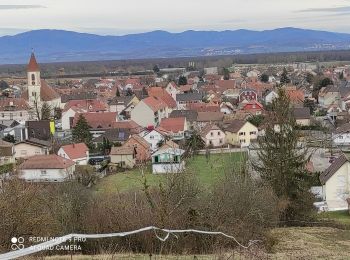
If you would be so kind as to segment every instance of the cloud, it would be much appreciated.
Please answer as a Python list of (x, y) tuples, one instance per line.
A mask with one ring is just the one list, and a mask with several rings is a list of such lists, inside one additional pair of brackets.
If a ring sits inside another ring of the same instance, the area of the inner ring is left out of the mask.
[(296, 11), (299, 12), (322, 12), (339, 13), (350, 13), (350, 6), (344, 6), (342, 7), (324, 8), (312, 8)]
[(0, 5), (0, 10), (10, 10), (27, 9), (33, 9), (42, 8), (46, 8), (45, 6), (39, 5)]

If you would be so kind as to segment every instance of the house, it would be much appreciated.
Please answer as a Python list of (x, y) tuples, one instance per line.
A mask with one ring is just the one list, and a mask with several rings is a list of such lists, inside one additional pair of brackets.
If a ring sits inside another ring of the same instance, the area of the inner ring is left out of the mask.
[(265, 105), (266, 104), (270, 104), (272, 103), (274, 99), (278, 98), (278, 94), (275, 90), (271, 90), (269, 91), (268, 91), (264, 98)]
[(240, 109), (243, 111), (248, 113), (252, 115), (261, 115), (264, 110), (263, 105), (257, 101), (255, 100), (249, 100), (251, 101), (244, 100), (240, 105)]
[(86, 113), (77, 113), (74, 118), (73, 122), (73, 126), (77, 125), (76, 124), (79, 119), (80, 115), (84, 115), (83, 116), (86, 120), (92, 131), (96, 130), (97, 131), (103, 131), (104, 133), (104, 130), (114, 128), (114, 123), (117, 122), (117, 113), (115, 112), (90, 112)]
[(85, 143), (78, 143), (76, 144), (72, 143), (74, 144), (65, 145), (63, 146), (59, 149), (57, 154), (62, 157), (73, 161), (78, 165), (86, 165), (88, 164), (89, 156), (89, 150)]
[(95, 138), (94, 138), (92, 142), (97, 146), (98, 144), (102, 144), (104, 141), (109, 140), (107, 141), (111, 144), (117, 144), (115, 143), (123, 144), (128, 140), (131, 134), (130, 130), (128, 129), (123, 129), (115, 128), (113, 129), (108, 129), (101, 135)]
[(33, 113), (31, 113), (30, 108), (26, 101), (22, 98), (1, 98), (0, 101), (0, 120), (15, 120), (20, 123), (23, 124), (27, 121), (33, 118)]
[(198, 112), (194, 110), (174, 110), (170, 113), (169, 118), (173, 118), (184, 117), (186, 118), (187, 126), (188, 124), (188, 129), (192, 130), (194, 126), (194, 124), (197, 120), (198, 114)]
[(201, 131), (202, 128), (209, 124), (214, 123), (218, 125), (222, 124), (222, 123), (224, 119), (224, 113), (220, 112), (198, 112), (198, 115), (197, 120), (195, 124), (195, 129), (199, 131)]
[(124, 145), (120, 147), (112, 147), (111, 150), (110, 155), (111, 161), (111, 165), (121, 168), (133, 169), (136, 164), (136, 148), (130, 146)]
[(175, 101), (176, 99), (176, 95), (180, 93), (180, 90), (179, 92), (177, 85), (173, 82), (169, 82), (165, 89), (165, 90)]
[(161, 150), (162, 150), (170, 148), (175, 149), (175, 148), (178, 149), (179, 147), (179, 145), (171, 140), (165, 140), (164, 144), (158, 149)]
[(61, 120), (62, 124), (62, 130), (67, 130), (72, 128), (73, 126), (73, 122), (76, 115), (76, 114), (80, 113), (97, 112), (103, 112), (108, 110), (107, 106), (104, 102), (97, 100), (91, 100), (85, 99), (83, 100), (71, 100), (66, 103), (64, 108), (62, 112), (62, 116)]
[(39, 121), (28, 121), (26, 122), (26, 126), (28, 130), (28, 138), (34, 138), (47, 141), (48, 140), (50, 140), (52, 135), (55, 133), (53, 132), (52, 131), (52, 125), (55, 123), (48, 120), (41, 120)]
[(329, 86), (323, 87), (319, 92), (318, 98), (318, 102), (320, 106), (326, 108), (335, 103), (341, 102), (341, 96), (339, 90), (336, 86), (330, 85)]
[(23, 158), (25, 158), (37, 155), (45, 155), (49, 154), (50, 147), (50, 143), (47, 141), (45, 141), (33, 138), (29, 138), (31, 139), (24, 140), (15, 144), (14, 143), (15, 157), (16, 159)]
[(154, 126), (158, 126), (163, 118), (165, 118), (168, 116), (167, 111), (167, 105), (161, 100), (157, 99), (153, 97), (147, 97), (139, 102), (131, 112), (131, 119), (139, 125), (143, 127)]
[(109, 105), (109, 111), (112, 112), (117, 112), (119, 116), (127, 107), (130, 107), (132, 110), (139, 102), (140, 101), (135, 94), (131, 96), (125, 96), (115, 97), (108, 103)]
[(180, 110), (187, 109), (187, 106), (191, 104), (202, 103), (203, 101), (204, 95), (205, 97), (204, 93), (198, 92), (192, 92), (194, 93), (178, 94), (176, 95), (177, 109)]
[(144, 139), (138, 135), (136, 134), (134, 134), (125, 142), (123, 146), (127, 146), (135, 148), (136, 152), (136, 162), (139, 163), (143, 163), (147, 161), (151, 158), (151, 147), (149, 143)]
[(240, 120), (233, 120), (229, 125), (224, 128), (226, 136), (226, 142), (234, 146), (238, 146), (245, 147), (249, 146), (252, 142), (256, 140), (258, 136), (258, 128), (249, 122), (248, 121)]
[(71, 160), (64, 158), (54, 154), (48, 155), (37, 155), (30, 157), (23, 162), (19, 167), (19, 178), (29, 182), (62, 182), (73, 178), (73, 176), (75, 169), (75, 162)]
[(202, 129), (201, 134), (201, 136), (205, 143), (207, 147), (222, 147), (226, 142), (226, 138), (225, 134), (217, 125), (213, 124), (210, 124), (208, 125)]
[(165, 136), (164, 132), (159, 130), (159, 128), (155, 128), (157, 129), (152, 129), (147, 131), (143, 133), (142, 134), (143, 139), (150, 144), (152, 152), (158, 150), (159, 146), (159, 144), (163, 143), (165, 140), (166, 134)]
[(348, 205), (346, 200), (350, 197), (350, 163), (348, 157), (342, 153), (325, 171), (321, 173), (320, 178), (321, 183), (323, 187), (323, 200), (326, 201), (329, 210), (333, 211), (338, 210), (346, 210)]
[(170, 136), (172, 140), (183, 140), (185, 137), (185, 132), (188, 130), (186, 118), (184, 117), (178, 117), (176, 118), (167, 118), (163, 119), (160, 125), (160, 127), (168, 132), (169, 132)]
[(176, 101), (175, 100), (164, 88), (160, 87), (152, 87), (148, 89), (148, 95), (157, 99), (160, 100), (166, 104), (167, 114), (170, 114), (172, 110), (176, 109), (177, 105)]
[(338, 146), (349, 146), (350, 144), (350, 123), (345, 123), (336, 129), (332, 134), (332, 139), (334, 144)]
[(15, 153), (14, 144), (12, 143), (7, 142), (0, 139), (0, 165), (12, 164), (15, 163), (15, 159), (14, 155)]
[(245, 88), (240, 91), (239, 98), (239, 102), (243, 102), (241, 101), (246, 100), (250, 101), (253, 100), (257, 100), (257, 96), (258, 96), (255, 90), (253, 89)]
[(185, 163), (183, 159), (182, 160), (182, 156), (185, 152), (184, 150), (176, 148), (168, 148), (164, 149), (161, 149), (152, 155), (152, 171), (154, 174), (163, 173), (179, 173), (184, 171), (185, 167)]
[(301, 126), (310, 126), (311, 124), (311, 120), (310, 109), (307, 107), (303, 107), (297, 108), (297, 107), (293, 109), (293, 114), (296, 120), (296, 123)]

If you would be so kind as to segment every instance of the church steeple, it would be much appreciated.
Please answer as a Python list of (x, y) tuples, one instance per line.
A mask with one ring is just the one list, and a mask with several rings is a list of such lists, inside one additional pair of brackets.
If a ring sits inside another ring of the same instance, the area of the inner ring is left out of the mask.
[(27, 75), (28, 89), (28, 93), (29, 103), (32, 105), (41, 101), (41, 84), (40, 69), (35, 57), (34, 52), (32, 52), (27, 68)]
[(32, 52), (29, 63), (27, 68), (27, 72), (39, 72), (40, 70), (39, 66), (36, 60), (34, 52)]

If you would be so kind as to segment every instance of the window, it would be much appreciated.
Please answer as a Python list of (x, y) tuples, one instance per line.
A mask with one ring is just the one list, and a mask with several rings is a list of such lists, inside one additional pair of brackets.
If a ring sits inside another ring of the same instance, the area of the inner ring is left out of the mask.
[(241, 132), (240, 131), (239, 136), (245, 136), (245, 132)]
[(47, 171), (45, 170), (41, 170), (41, 175), (47, 175)]
[(252, 131), (254, 132), (250, 132), (250, 135), (256, 135), (256, 131)]
[(219, 142), (221, 145), (223, 143), (222, 139), (220, 139)]
[(153, 140), (154, 138), (154, 136), (152, 135), (150, 135), (150, 139)]
[(21, 113), (20, 111), (20, 117), (24, 116), (23, 115), (22, 111)]
[(214, 136), (213, 132), (210, 132), (210, 135), (213, 136)]
[(2, 117), (5, 117), (4, 113), (2, 113)]
[(217, 135), (220, 136), (221, 134), (220, 130), (219, 132), (218, 130)]

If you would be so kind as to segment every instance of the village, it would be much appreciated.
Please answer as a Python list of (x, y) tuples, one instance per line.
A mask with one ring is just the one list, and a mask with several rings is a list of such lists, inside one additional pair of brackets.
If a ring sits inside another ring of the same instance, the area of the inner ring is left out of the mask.
[(235, 66), (222, 69), (214, 67), (196, 71), (192, 63), (190, 68), (160, 70), (156, 64), (152, 76), (111, 77), (88, 79), (70, 79), (53, 86), (41, 77), (39, 65), (33, 52), (27, 67), (27, 78), (3, 89), (0, 104), (1, 168), (0, 184), (7, 180), (12, 169), (26, 182), (63, 182), (77, 178), (78, 173), (89, 167), (100, 178), (111, 175), (125, 174), (131, 170), (149, 166), (151, 174), (181, 173), (186, 169), (186, 159), (194, 155), (246, 153), (253, 159), (258, 137), (264, 135), (268, 108), (278, 95), (277, 86), (282, 84), (293, 106), (293, 111), (300, 134), (300, 143), (315, 148), (307, 168), (313, 174), (319, 174), (320, 183), (314, 189), (319, 210), (342, 210), (348, 207), (350, 187), (348, 151), (350, 147), (350, 80), (350, 66), (326, 67), (308, 63), (280, 66), (262, 66), (254, 68)]

